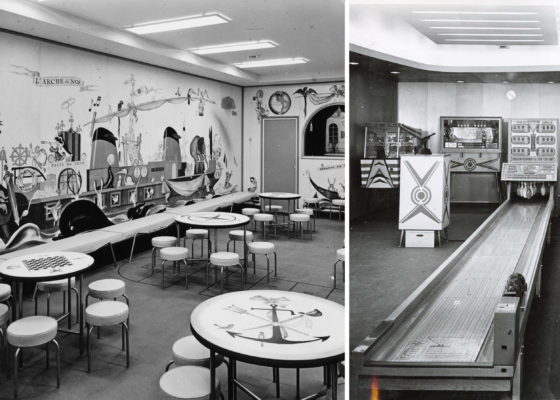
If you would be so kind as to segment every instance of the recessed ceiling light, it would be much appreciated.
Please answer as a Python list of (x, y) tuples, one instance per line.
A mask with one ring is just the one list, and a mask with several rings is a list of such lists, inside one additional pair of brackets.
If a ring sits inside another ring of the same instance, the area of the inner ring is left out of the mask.
[(470, 15), (537, 15), (537, 12), (501, 12), (495, 11), (497, 12), (475, 11), (437, 11), (412, 11), (412, 13), (417, 14), (444, 14), (455, 15), (459, 14)]
[(349, 64), (352, 65), (359, 65), (359, 63), (358, 62), (350, 61)]
[(421, 19), (422, 22), (457, 22), (464, 23), (462, 22), (473, 23), (540, 23), (540, 20), (522, 20), (500, 19), (497, 20), (483, 19), (439, 19)]
[(390, 71), (391, 74), (400, 74), (400, 71)]
[(454, 30), (512, 30), (519, 31), (523, 30), (526, 31), (530, 31), (541, 30), (541, 27), (504, 27), (482, 26), (477, 27), (459, 26), (431, 26), (430, 29)]
[(310, 61), (305, 58), (299, 57), (294, 58), (272, 59), (265, 60), (253, 61), (242, 62), (238, 63), (234, 63), (235, 66), (239, 68), (252, 68), (272, 66), (288, 65), (308, 63)]
[(541, 37), (544, 35), (542, 34), (513, 34), (515, 33), (509, 34), (511, 33), (505, 34), (498, 34), (478, 33), (439, 33), (436, 35), (441, 36), (482, 36), (486, 37), (490, 36), (495, 37)]
[(202, 55), (211, 54), (231, 52), (240, 51), (262, 49), (276, 47), (279, 45), (273, 41), (267, 40), (261, 40), (259, 41), (253, 41), (232, 43), (226, 44), (206, 46), (190, 49), (188, 50), (196, 54)]
[(509, 42), (544, 42), (544, 40), (542, 39), (444, 39), (445, 41), (456, 42)]
[(505, 80), (501, 82), (504, 84), (508, 84), (510, 82), (506, 80)]
[(547, 83), (549, 84), (553, 84), (556, 82), (552, 81), (548, 81)]
[(140, 34), (146, 34), (169, 31), (194, 28), (199, 27), (220, 24), (230, 22), (231, 19), (219, 13), (207, 13), (178, 18), (148, 22), (134, 25), (123, 28), (133, 33)]
[(464, 83), (464, 81), (462, 80), (458, 80), (455, 82), (460, 83)]

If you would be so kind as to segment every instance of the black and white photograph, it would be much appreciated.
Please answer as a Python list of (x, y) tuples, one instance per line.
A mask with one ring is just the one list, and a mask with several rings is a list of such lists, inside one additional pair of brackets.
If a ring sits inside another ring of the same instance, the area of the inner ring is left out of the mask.
[(344, 0), (143, 1), (0, 0), (0, 245), (0, 399), (277, 399), (347, 398), (346, 369), (347, 324), (346, 159), (346, 4)]
[(349, 177), (350, 217), (349, 226), (349, 350), (351, 399), (560, 399), (557, 361), (560, 357), (557, 335), (559, 265), (557, 222), (558, 210), (558, 121), (560, 114), (560, 54), (558, 44), (559, 3), (550, 1), (350, 1), (348, 9), (349, 91), (349, 122), (350, 140)]

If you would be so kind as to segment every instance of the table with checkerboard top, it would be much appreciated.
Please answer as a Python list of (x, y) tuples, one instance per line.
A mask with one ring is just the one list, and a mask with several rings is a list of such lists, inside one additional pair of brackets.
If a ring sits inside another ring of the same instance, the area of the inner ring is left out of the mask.
[[(18, 306), (18, 318), (23, 318), (23, 282), (37, 282), (57, 280), (67, 278), (68, 282), (68, 288), (67, 292), (68, 300), (68, 312), (59, 317), (58, 322), (67, 317), (68, 325), (68, 329), (58, 328), (61, 332), (78, 334), (80, 338), (80, 354), (83, 354), (83, 310), (82, 295), (83, 273), (94, 264), (94, 259), (90, 256), (86, 254), (75, 252), (37, 252), (9, 259), (0, 264), (0, 276), (11, 282), (15, 283), (15, 296)], [(79, 299), (79, 330), (75, 331), (71, 329), (71, 323), (72, 319), (71, 314), (71, 278), (77, 275)]]

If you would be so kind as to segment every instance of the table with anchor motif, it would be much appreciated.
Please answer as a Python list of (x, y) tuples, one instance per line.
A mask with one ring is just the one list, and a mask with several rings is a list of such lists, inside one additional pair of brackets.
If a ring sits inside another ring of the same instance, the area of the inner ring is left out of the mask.
[[(215, 378), (215, 355), (219, 353), (229, 358), (228, 373), (228, 399), (235, 399), (238, 388), (253, 398), (258, 399), (255, 394), (237, 379), (236, 361), (277, 368), (305, 368), (325, 366), (328, 372), (327, 387), (321, 392), (307, 398), (316, 398), (330, 392), (332, 398), (336, 400), (337, 384), (337, 364), (344, 360), (344, 306), (319, 297), (295, 292), (268, 290), (250, 290), (252, 291), (234, 292), (214, 297), (198, 305), (191, 314), (190, 320), (192, 333), (201, 343), (210, 349), (211, 359), (211, 383)], [(211, 398), (216, 398), (213, 384)]]

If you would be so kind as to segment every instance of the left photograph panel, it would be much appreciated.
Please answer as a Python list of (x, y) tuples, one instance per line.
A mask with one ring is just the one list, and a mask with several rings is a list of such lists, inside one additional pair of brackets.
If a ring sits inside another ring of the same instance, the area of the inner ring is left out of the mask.
[(0, 398), (136, 399), (345, 398), (345, 149), (345, 5), (343, 0), (231, 1), (136, 0), (80, 2), (63, 0), (1, 0), (0, 5), (0, 145), (0, 340)]

